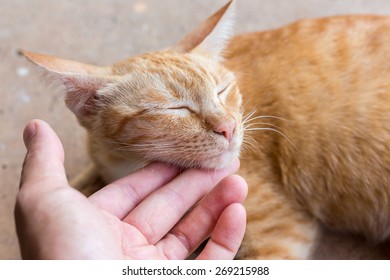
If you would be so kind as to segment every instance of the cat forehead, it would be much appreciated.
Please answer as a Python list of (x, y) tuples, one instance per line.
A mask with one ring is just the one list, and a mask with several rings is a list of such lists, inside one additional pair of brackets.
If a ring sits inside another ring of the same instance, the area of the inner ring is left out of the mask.
[(197, 98), (207, 96), (231, 83), (234, 78), (232, 74), (216, 63), (201, 56), (186, 54), (175, 54), (163, 53), (153, 53), (130, 59), (117, 65), (114, 65), (113, 70), (114, 74), (118, 74), (123, 75), (119, 87), (123, 91), (130, 91), (142, 94), (152, 94), (156, 97), (156, 92), (176, 99)]
[(149, 79), (153, 77), (154, 80), (171, 81), (173, 80), (184, 83), (196, 83), (200, 85), (204, 83), (211, 85), (219, 84), (222, 74), (221, 67), (217, 62), (200, 55), (189, 53), (178, 53), (165, 51), (144, 54), (128, 59), (112, 66), (112, 71), (114, 75), (124, 75), (131, 74), (140, 78), (144, 78)]

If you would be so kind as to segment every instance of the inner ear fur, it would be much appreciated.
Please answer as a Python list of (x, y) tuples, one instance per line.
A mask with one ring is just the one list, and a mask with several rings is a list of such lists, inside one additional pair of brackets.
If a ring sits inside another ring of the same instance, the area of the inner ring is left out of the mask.
[(209, 53), (215, 59), (220, 60), (221, 54), (232, 35), (235, 5), (235, 1), (231, 0), (227, 4), (200, 24), (177, 44), (173, 48), (173, 50), (181, 52), (186, 52), (197, 51)]
[(108, 84), (116, 80), (115, 76), (111, 75), (111, 67), (100, 67), (69, 60), (47, 55), (35, 53), (24, 50), (20, 52), (33, 63), (45, 70), (50, 78), (61, 82), (65, 87), (66, 94), (65, 98), (65, 102), (69, 109), (73, 111), (79, 118), (87, 117), (95, 112), (98, 106), (99, 98), (98, 91)]

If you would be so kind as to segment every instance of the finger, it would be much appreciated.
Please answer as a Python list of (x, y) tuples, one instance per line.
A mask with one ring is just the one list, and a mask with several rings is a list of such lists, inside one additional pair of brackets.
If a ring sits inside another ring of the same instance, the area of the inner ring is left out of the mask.
[[(45, 192), (45, 188), (68, 185), (63, 164), (64, 160), (64, 154), (61, 142), (56, 134), (47, 123), (40, 120), (32, 120), (26, 127), (23, 134), (24, 141), (27, 149), (27, 153), (24, 161), (21, 178), (21, 189), (31, 188), (39, 184), (39, 191)], [(51, 182), (53, 184), (45, 183), (47, 182)]]
[(37, 244), (34, 239), (34, 233), (39, 229), (38, 222), (47, 217), (38, 210), (46, 209), (47, 205), (43, 206), (40, 199), (56, 187), (66, 185), (66, 179), (63, 164), (64, 157), (62, 145), (54, 131), (45, 122), (38, 120), (33, 120), (26, 125), (23, 135), (23, 138), (27, 149), (27, 153), (23, 165), (20, 183), (20, 188), (14, 210), (16, 228), (21, 250), (23, 257), (30, 257), (38, 253)]
[(202, 260), (206, 259), (211, 260), (230, 260), (234, 258), (238, 251), (245, 233), (246, 219), (246, 213), (242, 204), (235, 203), (228, 206), (223, 212), (220, 217), (210, 238), (202, 252), (201, 252), (197, 258), (198, 260)]
[(189, 256), (211, 233), (219, 218), (226, 207), (233, 203), (242, 203), (247, 195), (247, 185), (244, 179), (237, 175), (232, 175), (223, 179), (213, 191), (209, 194), (186, 216), (170, 231), (158, 245), (169, 259), (183, 259)]
[(214, 170), (210, 171), (194, 169), (186, 171), (177, 177), (165, 186), (150, 195), (122, 220), (132, 225), (142, 232), (150, 244), (156, 244), (179, 220), (187, 211), (221, 181), (225, 177), (238, 169), (239, 164), (238, 159), (234, 164), (222, 170)]
[(163, 163), (153, 163), (136, 172), (114, 182), (95, 193), (89, 197), (90, 201), (121, 219), (122, 220), (126, 215), (152, 192), (164, 185), (170, 181), (179, 174), (179, 169)]

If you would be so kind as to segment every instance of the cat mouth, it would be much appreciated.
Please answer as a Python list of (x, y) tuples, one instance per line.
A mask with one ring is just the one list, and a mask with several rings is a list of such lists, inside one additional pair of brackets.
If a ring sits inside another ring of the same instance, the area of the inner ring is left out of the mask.
[(222, 151), (214, 153), (189, 154), (188, 154), (186, 158), (190, 160), (179, 160), (178, 163), (183, 163), (182, 166), (186, 168), (190, 168), (213, 169), (222, 169), (228, 166), (237, 159), (239, 158), (240, 152), (240, 146), (238, 142), (232, 143)]
[(239, 157), (239, 149), (228, 149), (222, 152), (217, 153), (213, 154), (198, 154), (184, 153), (184, 155), (181, 153), (177, 153), (173, 152), (168, 155), (160, 156), (156, 156), (150, 155), (145, 158), (149, 161), (160, 161), (164, 162), (183, 168), (187, 169), (191, 168), (210, 169), (222, 169), (230, 165), (235, 160)]
[(228, 166), (238, 158), (240, 154), (242, 140), (238, 137), (236, 137), (229, 143), (222, 143), (220, 142), (216, 145), (214, 147), (201, 145), (206, 148), (197, 150), (192, 147), (168, 144), (157, 144), (150, 145), (148, 150), (143, 149), (135, 152), (148, 161), (158, 161), (163, 162), (187, 169), (191, 168), (210, 169), (222, 169)]

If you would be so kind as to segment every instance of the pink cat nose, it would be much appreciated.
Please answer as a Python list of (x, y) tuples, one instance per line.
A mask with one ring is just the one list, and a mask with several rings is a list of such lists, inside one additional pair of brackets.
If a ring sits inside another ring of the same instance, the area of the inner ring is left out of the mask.
[(214, 125), (213, 130), (214, 133), (224, 136), (229, 142), (231, 142), (236, 126), (236, 121), (233, 119), (229, 119), (227, 120), (222, 120), (218, 122), (218, 123)]

